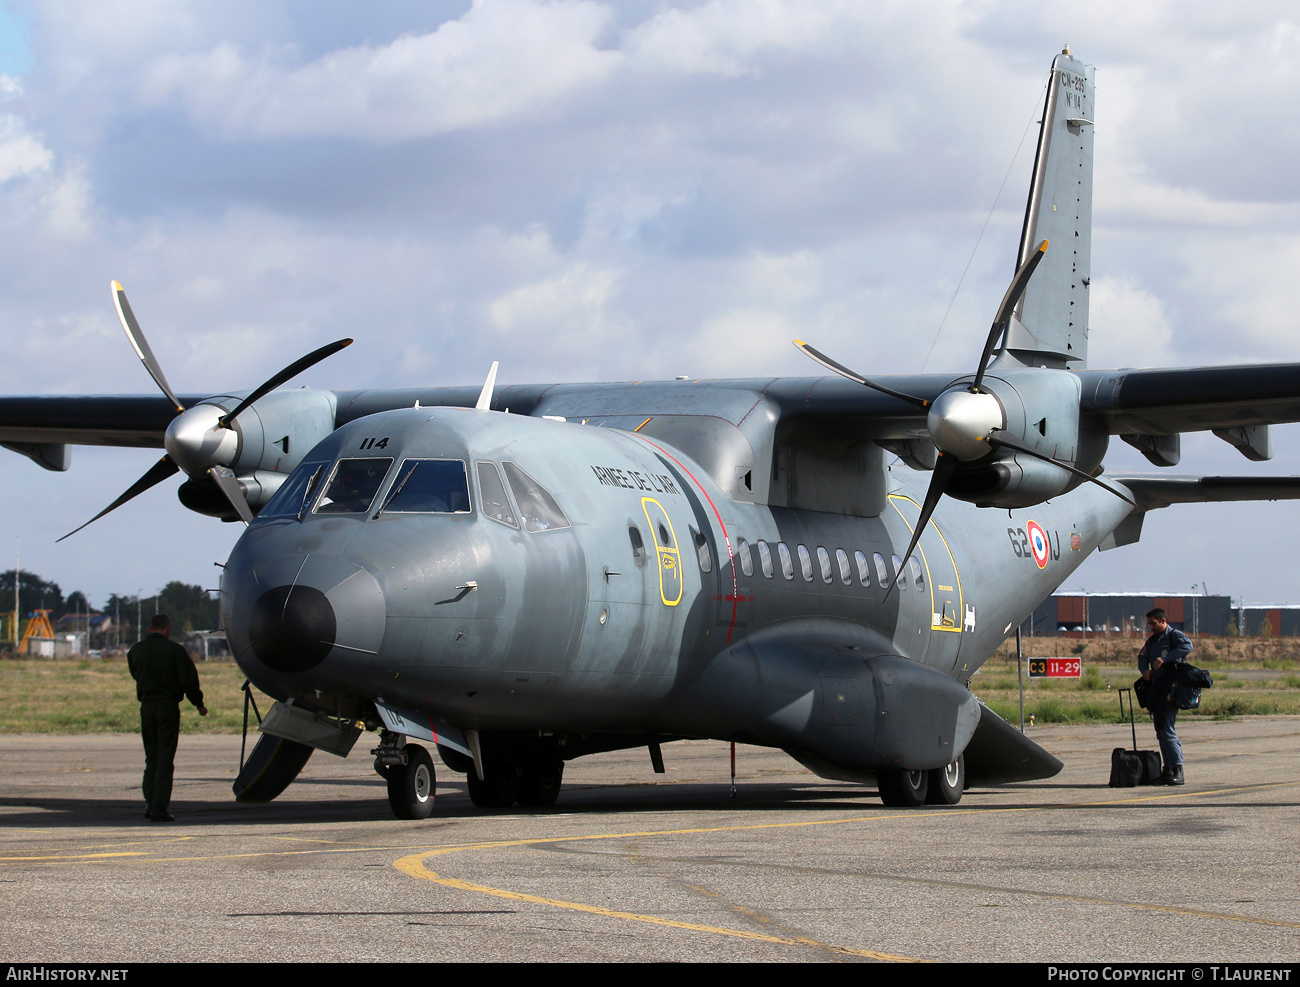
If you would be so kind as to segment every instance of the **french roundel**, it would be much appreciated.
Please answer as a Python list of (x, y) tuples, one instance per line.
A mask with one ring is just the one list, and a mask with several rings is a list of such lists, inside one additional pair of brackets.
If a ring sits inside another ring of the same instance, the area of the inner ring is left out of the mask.
[(1037, 565), (1041, 569), (1046, 567), (1049, 555), (1049, 543), (1044, 529), (1035, 521), (1029, 521), (1026, 527), (1026, 531), (1032, 555)]

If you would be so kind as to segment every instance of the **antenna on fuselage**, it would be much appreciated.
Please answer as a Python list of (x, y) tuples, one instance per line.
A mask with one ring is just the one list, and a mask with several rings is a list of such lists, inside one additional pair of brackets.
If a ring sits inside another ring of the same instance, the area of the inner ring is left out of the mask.
[(475, 406), (475, 410), (490, 410), (490, 406), (493, 394), (499, 363), (498, 361), (493, 361), (487, 377)]

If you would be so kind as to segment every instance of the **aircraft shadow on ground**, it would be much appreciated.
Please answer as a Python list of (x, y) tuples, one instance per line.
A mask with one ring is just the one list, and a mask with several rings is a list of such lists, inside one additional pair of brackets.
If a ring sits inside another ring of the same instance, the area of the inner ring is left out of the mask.
[[(251, 826), (311, 823), (386, 822), (403, 829), (426, 824), (504, 815), (556, 816), (571, 815), (612, 815), (673, 811), (690, 812), (813, 811), (874, 812), (885, 816), (894, 812), (944, 812), (965, 814), (970, 811), (1085, 810), (1111, 813), (1223, 809), (1222, 801), (1194, 798), (1142, 800), (1142, 790), (1122, 790), (1114, 802), (1063, 803), (1029, 798), (993, 803), (984, 800), (980, 789), (970, 789), (960, 806), (894, 810), (883, 807), (874, 788), (840, 789), (775, 784), (741, 785), (731, 798), (727, 784), (631, 785), (576, 786), (563, 792), (555, 805), (544, 808), (481, 809), (470, 804), (463, 782), (439, 785), (437, 806), (429, 819), (412, 823), (393, 819), (380, 785), (374, 799), (287, 799), (258, 806), (227, 801), (175, 799), (172, 806), (177, 830), (192, 826)], [(0, 798), (0, 828), (88, 828), (117, 827), (165, 832), (171, 825), (152, 824), (143, 818), (142, 800), (117, 798), (97, 800), (68, 797), (35, 797), (31, 798)], [(1039, 791), (1092, 793), (1106, 786), (1039, 784), (1017, 786), (1027, 796)], [(1232, 803), (1237, 810), (1275, 810), (1300, 808), (1300, 801)]]

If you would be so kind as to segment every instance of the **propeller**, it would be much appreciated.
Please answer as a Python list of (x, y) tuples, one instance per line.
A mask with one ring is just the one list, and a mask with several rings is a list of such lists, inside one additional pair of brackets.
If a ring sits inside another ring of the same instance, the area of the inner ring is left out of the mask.
[(293, 377), (352, 343), (348, 337), (322, 347), (288, 365), (255, 389), (231, 411), (224, 413), (215, 405), (201, 403), (186, 409), (171, 388), (139, 325), (121, 284), (114, 279), (112, 286), (114, 304), (127, 337), (149, 374), (177, 411), (163, 438), (167, 454), (108, 506), (84, 524), (58, 539), (62, 541), (154, 486), (183, 470), (194, 479), (209, 479), (218, 486), (246, 524), (253, 516), (236, 475), (222, 461), (233, 459), (238, 450), (238, 439), (233, 433), (235, 420), (252, 404)]
[(1081, 479), (1092, 482), (1132, 505), (1133, 500), (1086, 472), (1042, 452), (1006, 431), (1006, 414), (999, 399), (981, 386), (999, 343), (1006, 335), (1014, 312), (1050, 243), (1043, 239), (1015, 273), (998, 308), (982, 350), (975, 375), (969, 383), (952, 386), (930, 401), (886, 387), (848, 368), (800, 340), (793, 340), (796, 347), (822, 366), (850, 380), (905, 401), (927, 412), (927, 429), (938, 454), (920, 513), (901, 565), (905, 567), (942, 496), (947, 493), (962, 465), (986, 459), (994, 449), (1005, 449), (1046, 461)]

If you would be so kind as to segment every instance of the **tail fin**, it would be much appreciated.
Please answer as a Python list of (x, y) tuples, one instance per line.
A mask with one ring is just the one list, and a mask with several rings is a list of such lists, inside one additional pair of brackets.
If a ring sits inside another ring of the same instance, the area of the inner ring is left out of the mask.
[(1094, 68), (1075, 59), (1067, 48), (1053, 61), (1017, 262), (1017, 269), (1044, 238), (1050, 245), (1011, 320), (1004, 350), (1027, 365), (1077, 369), (1086, 367), (1087, 355), (1092, 201)]

